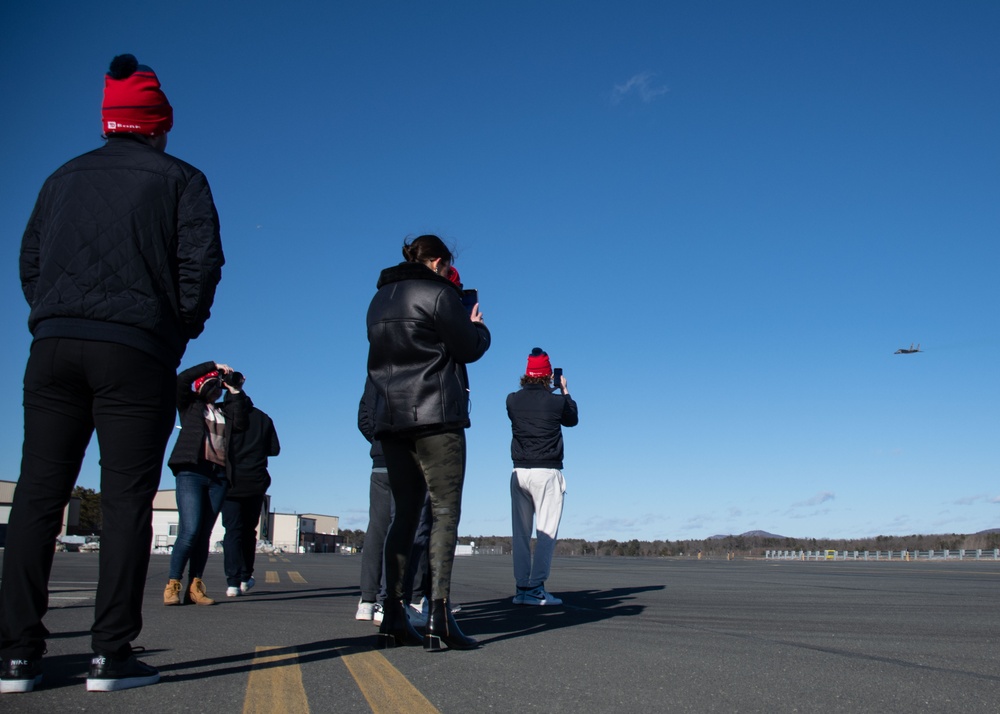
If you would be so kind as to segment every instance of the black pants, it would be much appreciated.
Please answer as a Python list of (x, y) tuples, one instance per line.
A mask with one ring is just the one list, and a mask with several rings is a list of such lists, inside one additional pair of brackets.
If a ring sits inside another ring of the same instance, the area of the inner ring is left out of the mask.
[(143, 591), (150, 557), (152, 505), (159, 484), (164, 452), (174, 422), (176, 373), (142, 351), (111, 343), (52, 338), (33, 343), (24, 378), (24, 438), (20, 476), (15, 491), (8, 529), (0, 592), (0, 656), (7, 658), (36, 658), (42, 655), (48, 633), (42, 622), (48, 606), (48, 584), (56, 539), (91, 436), (96, 429), (101, 459), (101, 497), (103, 520), (92, 644), (94, 652), (112, 656), (124, 654), (141, 631)]
[(243, 582), (247, 582), (253, 574), (254, 570), (257, 540), (257, 526), (260, 520), (264, 494), (246, 497), (227, 497), (222, 504), (221, 514), (225, 533), (223, 542), (224, 554), (224, 566), (228, 587), (239, 587)]
[[(387, 472), (373, 469), (370, 480), (370, 498), (369, 521), (365, 536), (361, 569), (361, 599), (366, 602), (382, 601), (386, 598), (387, 590), (384, 562), (384, 548), (389, 527), (394, 517), (395, 509)], [(432, 518), (429, 498), (425, 501), (414, 537), (404, 584), (403, 600), (418, 601), (423, 597), (430, 595), (428, 549)]]
[(369, 520), (365, 536), (361, 567), (361, 599), (366, 602), (375, 602), (385, 598), (383, 557), (384, 545), (394, 509), (387, 472), (373, 470), (370, 478), (369, 501)]
[(464, 430), (414, 438), (398, 435), (386, 436), (381, 439), (395, 505), (395, 515), (386, 538), (385, 551), (386, 580), (390, 598), (404, 598), (405, 580), (411, 548), (425, 498), (429, 494), (432, 513), (432, 523), (428, 549), (431, 580), (431, 600), (448, 599), (461, 509), (461, 499), (465, 471), (466, 447)]
[(433, 519), (429, 496), (425, 500), (415, 534), (408, 564), (404, 592), (404, 599), (410, 602), (419, 602), (422, 597), (431, 598), (429, 558), (429, 545)]

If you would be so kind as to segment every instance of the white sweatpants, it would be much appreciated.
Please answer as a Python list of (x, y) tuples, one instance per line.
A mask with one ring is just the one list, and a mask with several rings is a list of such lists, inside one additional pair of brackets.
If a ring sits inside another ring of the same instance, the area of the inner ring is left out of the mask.
[[(547, 468), (514, 468), (511, 479), (513, 568), (517, 586), (521, 588), (533, 588), (544, 584), (549, 574), (563, 508), (564, 496), (566, 489), (564, 478), (560, 470)], [(537, 540), (533, 558), (530, 545), (534, 517)]]

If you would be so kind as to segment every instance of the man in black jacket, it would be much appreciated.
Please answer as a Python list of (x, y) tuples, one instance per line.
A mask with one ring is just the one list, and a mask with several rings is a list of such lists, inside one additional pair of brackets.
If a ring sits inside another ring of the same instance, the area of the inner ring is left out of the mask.
[(55, 539), (93, 431), (97, 430), (100, 449), (103, 526), (88, 691), (112, 691), (158, 682), (157, 670), (135, 659), (131, 645), (142, 629), (141, 611), (152, 537), (152, 502), (158, 488), (165, 449), (174, 420), (176, 370), (187, 343), (203, 332), (224, 262), (216, 211), (206, 177), (191, 165), (164, 153), (173, 113), (154, 72), (130, 55), (119, 55), (106, 74), (102, 114), (106, 146), (69, 161), (44, 182), (23, 237), (20, 254), (20, 279), (30, 310), (28, 321), (33, 340), (24, 379), (24, 436), (21, 471), (10, 516), (0, 593), (0, 692), (29, 692), (42, 680), (41, 660), (48, 632), (43, 625)]
[(245, 431), (232, 433), (227, 449), (227, 462), (230, 466), (230, 484), (221, 511), (225, 534), (223, 543), (224, 551), (224, 565), (227, 581), (227, 597), (234, 597), (248, 593), (255, 583), (253, 576), (257, 541), (257, 525), (261, 518), (264, 496), (271, 482), (268, 470), (268, 458), (279, 455), (280, 445), (272, 419), (246, 397), (248, 423)]
[[(529, 356), (525, 375), (521, 379), (521, 390), (508, 395), (506, 404), (513, 435), (511, 449), (514, 469), (511, 477), (513, 565), (517, 591), (512, 603), (519, 605), (561, 605), (562, 600), (545, 591), (544, 583), (549, 574), (563, 508), (565, 482), (562, 474), (564, 446), (561, 427), (572, 427), (578, 423), (577, 405), (569, 394), (566, 379), (560, 375), (558, 388), (562, 394), (552, 394), (552, 370), (548, 355), (539, 348), (534, 348)], [(533, 558), (530, 545), (534, 517), (537, 540)]]

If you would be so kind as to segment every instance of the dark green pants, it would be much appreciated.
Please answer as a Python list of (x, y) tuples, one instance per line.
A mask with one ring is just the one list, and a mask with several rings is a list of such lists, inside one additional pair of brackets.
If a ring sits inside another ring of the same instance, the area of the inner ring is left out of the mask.
[(429, 557), (432, 600), (448, 599), (460, 516), (462, 491), (465, 471), (466, 447), (464, 429), (452, 432), (418, 437), (395, 435), (382, 437), (381, 441), (388, 471), (390, 486), (395, 503), (395, 515), (385, 541), (385, 564), (387, 585), (390, 597), (403, 598), (405, 574), (411, 547), (426, 493), (430, 497), (433, 519), (429, 544)]

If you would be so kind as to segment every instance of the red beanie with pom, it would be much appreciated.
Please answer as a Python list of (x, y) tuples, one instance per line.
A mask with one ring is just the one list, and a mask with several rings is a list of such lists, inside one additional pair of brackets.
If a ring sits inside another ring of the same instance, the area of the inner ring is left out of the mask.
[(527, 359), (527, 366), (525, 374), (530, 377), (542, 377), (552, 375), (552, 369), (548, 355), (540, 348), (535, 347), (531, 352)]
[(102, 122), (105, 135), (116, 133), (131, 133), (149, 136), (156, 136), (169, 132), (173, 124), (173, 110), (162, 90), (156, 74), (150, 67), (139, 64), (132, 54), (115, 56), (106, 77), (102, 107)]

